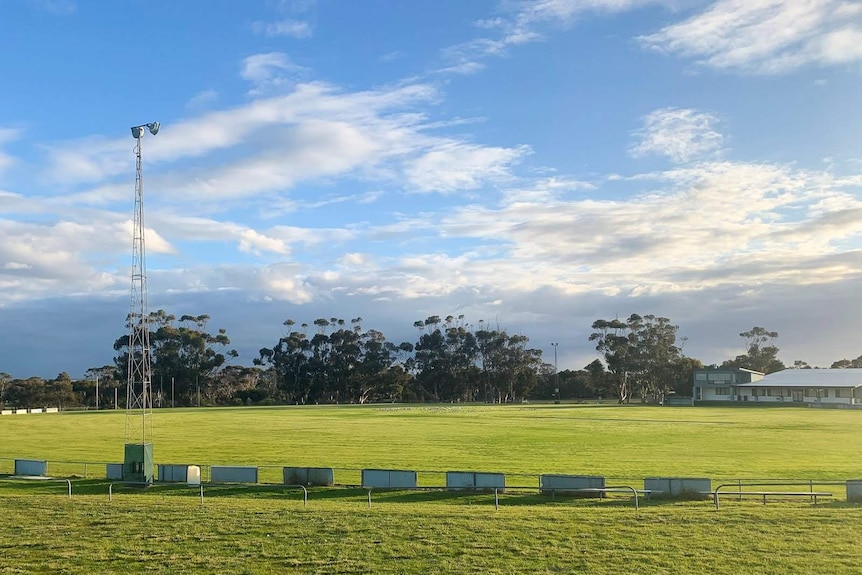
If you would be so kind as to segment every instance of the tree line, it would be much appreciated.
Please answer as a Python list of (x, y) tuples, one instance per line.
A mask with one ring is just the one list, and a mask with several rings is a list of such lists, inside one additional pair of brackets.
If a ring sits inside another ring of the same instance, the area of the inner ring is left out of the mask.
[[(694, 370), (704, 367), (702, 362), (683, 353), (686, 338), (678, 335), (679, 327), (663, 316), (633, 314), (626, 319), (596, 319), (589, 337), (599, 357), (579, 370), (555, 371), (555, 366), (544, 361), (540, 350), (530, 347), (529, 338), (486, 323), (469, 324), (463, 316), (430, 316), (413, 324), (417, 332), (415, 341), (391, 342), (378, 330), (364, 328), (362, 319), (318, 318), (310, 324), (284, 320), (284, 334), (270, 347), (261, 348), (249, 367), (230, 363), (238, 357), (224, 328), (208, 332), (209, 315), (176, 317), (161, 309), (149, 315), (153, 402), (155, 406), (295, 404), (391, 402), (475, 402), (503, 403), (527, 400), (613, 398), (622, 404), (636, 400), (662, 402), (671, 395), (691, 396)], [(87, 370), (85, 379), (74, 381), (65, 372), (50, 380), (34, 377), (19, 380), (0, 372), (0, 406), (35, 406), (124, 408), (128, 360), (128, 334), (115, 339), (113, 363)], [(722, 367), (740, 367), (768, 373), (786, 368), (778, 358), (777, 333), (757, 326), (741, 334), (746, 352), (723, 362)], [(832, 368), (862, 367), (862, 356), (853, 360), (834, 361)], [(792, 367), (811, 367), (803, 361), (795, 361)]]

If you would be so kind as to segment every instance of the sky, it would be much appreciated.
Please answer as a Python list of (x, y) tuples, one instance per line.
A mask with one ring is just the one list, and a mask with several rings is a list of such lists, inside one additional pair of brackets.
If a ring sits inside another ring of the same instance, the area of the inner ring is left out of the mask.
[(0, 0), (0, 371), (19, 377), (83, 376), (87, 368), (110, 364), (130, 306), (135, 157), (130, 127), (158, 120), (162, 131), (142, 139), (149, 309), (211, 317), (208, 329), (225, 328), (244, 366), (285, 333), (285, 319), (357, 318), (395, 343), (418, 339), (413, 323), (435, 314), (524, 334), (551, 364), (557, 342), (559, 369), (579, 369), (598, 356), (589, 338), (592, 321), (648, 314), (666, 317), (679, 327), (685, 354), (711, 365), (744, 352), (740, 333), (758, 325), (779, 332), (780, 359), (822, 366), (862, 355), (862, 106), (862, 2), (845, 0), (193, 0)]

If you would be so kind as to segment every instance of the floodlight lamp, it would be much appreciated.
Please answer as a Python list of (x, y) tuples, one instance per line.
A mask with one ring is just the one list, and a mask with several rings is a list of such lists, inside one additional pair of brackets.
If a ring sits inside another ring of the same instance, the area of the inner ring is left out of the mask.
[(147, 128), (148, 128), (151, 134), (155, 136), (159, 131), (160, 127), (160, 123), (158, 122), (147, 123)]
[(133, 138), (137, 139), (141, 138), (142, 134), (142, 126), (131, 127), (131, 133), (132, 131)]

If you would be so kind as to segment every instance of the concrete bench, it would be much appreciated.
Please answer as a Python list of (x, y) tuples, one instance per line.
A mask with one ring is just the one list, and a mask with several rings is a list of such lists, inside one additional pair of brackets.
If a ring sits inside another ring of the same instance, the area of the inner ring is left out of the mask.
[(106, 479), (111, 480), (123, 481), (123, 463), (107, 463), (106, 466)]
[(707, 478), (673, 477), (649, 477), (644, 479), (644, 490), (651, 492), (652, 496), (659, 497), (706, 497), (712, 493), (711, 480)]
[(315, 486), (334, 486), (334, 470), (330, 468), (298, 467), (283, 467), (283, 483), (290, 485)]
[(451, 471), (446, 472), (446, 487), (450, 490), (497, 490), (501, 493), (505, 487), (505, 475), (501, 473), (475, 472)]
[(14, 465), (14, 474), (17, 476), (23, 476), (42, 477), (47, 474), (47, 461), (43, 460), (32, 460), (16, 459)]
[(212, 466), (210, 472), (210, 482), (215, 483), (258, 483), (258, 467), (236, 466)]
[(179, 482), (195, 484), (200, 484), (200, 467), (195, 465), (177, 464), (158, 464), (158, 480), (161, 482)]
[(413, 471), (397, 470), (363, 469), (361, 473), (362, 477), (362, 487), (367, 488), (402, 488), (409, 489), (417, 487), (417, 472)]

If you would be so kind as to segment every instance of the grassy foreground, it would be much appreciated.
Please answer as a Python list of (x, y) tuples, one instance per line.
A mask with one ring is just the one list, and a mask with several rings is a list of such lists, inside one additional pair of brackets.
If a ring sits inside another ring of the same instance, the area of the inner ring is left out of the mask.
[(264, 498), (243, 495), (205, 499), (203, 507), (194, 496), (174, 497), (142, 493), (116, 495), (110, 504), (104, 496), (28, 495), (2, 486), (0, 496), (3, 518), (0, 528), (0, 573), (127, 573), (150, 572), (235, 573), (493, 573), (712, 574), (858, 573), (862, 556), (857, 539), (862, 527), (862, 507), (786, 502), (766, 505), (730, 501), (717, 512), (706, 502), (651, 504), (637, 513), (623, 501), (589, 502), (572, 500), (553, 502), (517, 501), (506, 495), (498, 512), (486, 499), (429, 499), (411, 494), (380, 494), (369, 510), (361, 493), (342, 495), (336, 500), (311, 497), (306, 509), (297, 497), (271, 494)]
[[(636, 513), (627, 498), (599, 500), (557, 499), (514, 491), (501, 496), (500, 509), (495, 512), (492, 494), (376, 493), (369, 509), (364, 490), (312, 490), (307, 508), (296, 491), (210, 488), (202, 506), (195, 492), (184, 489), (118, 490), (110, 503), (104, 481), (76, 481), (73, 499), (66, 498), (64, 484), (0, 481), (0, 573), (126, 573), (151, 572), (236, 573), (478, 573), (711, 574), (858, 573), (862, 558), (862, 506), (844, 503), (843, 488), (835, 487), (836, 501), (813, 506), (803, 499), (769, 502), (723, 500), (719, 511), (708, 502), (649, 502)], [(862, 477), (862, 412), (795, 408), (674, 408), (548, 405), (544, 406), (366, 406), (167, 410), (156, 412), (156, 462), (173, 463), (330, 466), (350, 470), (373, 466), (425, 470), (490, 470), (507, 472), (507, 484), (519, 484), (540, 473), (590, 473), (637, 484), (648, 475), (706, 476), (716, 481), (740, 477), (840, 479)], [(53, 474), (58, 461), (119, 461), (122, 457), (123, 413), (103, 412), (0, 417), (0, 473), (13, 457), (47, 459)]]

